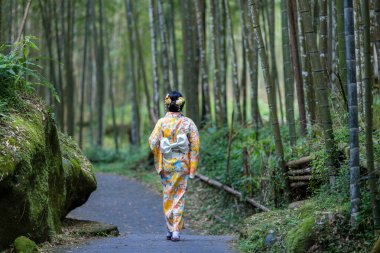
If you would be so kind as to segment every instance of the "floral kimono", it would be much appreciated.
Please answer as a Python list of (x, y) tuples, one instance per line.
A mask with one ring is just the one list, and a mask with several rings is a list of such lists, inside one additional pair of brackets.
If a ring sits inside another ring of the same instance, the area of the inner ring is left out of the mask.
[(184, 227), (183, 217), (185, 202), (185, 196), (189, 174), (194, 175), (197, 169), (199, 148), (199, 136), (197, 128), (193, 121), (185, 116), (180, 112), (167, 112), (164, 118), (159, 119), (149, 139), (150, 147), (154, 154), (156, 171), (160, 174), (163, 187), (163, 208), (167, 227), (170, 232), (179, 231)]

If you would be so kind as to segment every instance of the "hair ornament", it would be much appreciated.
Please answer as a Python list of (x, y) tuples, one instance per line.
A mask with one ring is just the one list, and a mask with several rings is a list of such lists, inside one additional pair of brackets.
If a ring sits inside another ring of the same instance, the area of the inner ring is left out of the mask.
[(178, 106), (182, 106), (185, 102), (185, 99), (183, 97), (179, 97), (176, 102), (177, 107)]
[(171, 103), (172, 102), (170, 97), (168, 93), (165, 98), (165, 105), (170, 105)]

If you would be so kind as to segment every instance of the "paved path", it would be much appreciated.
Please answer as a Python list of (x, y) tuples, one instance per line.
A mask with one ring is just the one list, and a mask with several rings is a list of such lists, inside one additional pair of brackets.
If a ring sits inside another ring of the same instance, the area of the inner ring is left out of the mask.
[(54, 252), (59, 253), (69, 252), (108, 253), (163, 253), (167, 252), (184, 253), (218, 253), (237, 252), (230, 247), (232, 238), (227, 236), (201, 236), (188, 229), (184, 230), (180, 242), (172, 242), (165, 239), (165, 229), (164, 220), (162, 212), (162, 198), (138, 182), (118, 175), (111, 174), (97, 173), (98, 187), (97, 191), (92, 194), (88, 202), (81, 207), (76, 209), (69, 214), (69, 218), (99, 221), (116, 225), (118, 226), (121, 236), (89, 240), (80, 245), (73, 247), (57, 247)]

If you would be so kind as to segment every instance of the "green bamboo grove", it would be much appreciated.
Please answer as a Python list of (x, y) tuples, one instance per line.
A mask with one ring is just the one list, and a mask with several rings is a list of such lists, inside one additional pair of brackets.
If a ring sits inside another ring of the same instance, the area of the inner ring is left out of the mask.
[[(305, 186), (293, 182), (295, 175), (290, 175), (288, 161), (297, 157), (297, 148), (307, 142), (318, 142), (325, 153), (326, 162), (324, 166), (328, 179), (323, 182), (332, 192), (336, 190), (345, 154), (348, 153), (350, 182), (351, 224), (354, 229), (359, 226), (363, 192), (369, 192), (372, 212), (372, 222), (375, 230), (380, 231), (379, 180), (378, 159), (375, 155), (377, 148), (380, 112), (380, 0), (270, 0), (241, 0), (237, 1), (199, 0), (151, 0), (147, 1), (125, 0), (38, 0), (32, 1), (0, 0), (0, 39), (2, 54), (6, 55), (12, 46), (30, 36), (35, 36), (36, 50), (31, 50), (29, 56), (41, 66), (38, 70), (55, 89), (50, 89), (45, 86), (35, 86), (35, 93), (51, 107), (58, 127), (78, 142), (81, 148), (113, 149), (118, 151), (138, 149), (146, 144), (146, 138), (157, 120), (164, 115), (164, 97), (171, 90), (180, 90), (186, 99), (185, 113), (205, 132), (228, 129), (230, 134), (229, 146), (233, 145), (235, 133), (250, 128), (255, 135), (255, 143), (261, 141), (261, 129), (271, 129), (277, 171), (271, 176), (280, 178), (281, 184), (275, 192), (280, 204), (294, 201), (294, 187)], [(244, 144), (244, 152), (251, 152), (252, 142)], [(341, 132), (346, 134), (346, 146), (342, 147)], [(229, 147), (227, 164), (234, 156)]]

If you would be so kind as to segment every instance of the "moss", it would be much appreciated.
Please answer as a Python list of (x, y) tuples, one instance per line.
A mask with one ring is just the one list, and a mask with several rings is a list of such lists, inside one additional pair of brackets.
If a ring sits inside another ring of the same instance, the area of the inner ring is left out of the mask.
[(0, 162), (0, 172), (2, 177), (4, 178), (9, 175), (12, 174), (18, 161), (25, 160), (30, 160), (35, 151), (44, 147), (44, 132), (42, 123), (44, 114), (36, 110), (33, 110), (26, 115), (22, 115), (14, 114), (8, 115), (5, 122), (4, 130), (0, 135), (0, 151), (1, 155)]
[(380, 236), (375, 243), (375, 244), (371, 252), (372, 253), (379, 253), (380, 251)]
[(301, 253), (306, 252), (312, 244), (314, 235), (313, 232), (313, 226), (315, 222), (315, 221), (314, 217), (309, 217), (305, 219), (299, 224), (299, 225), (290, 230), (286, 236), (285, 241), (287, 252)]
[(16, 253), (35, 253), (39, 252), (38, 248), (35, 242), (24, 236), (21, 236), (17, 238), (14, 243), (14, 249)]
[[(0, 118), (1, 127), (0, 132), (0, 214), (0, 250), (9, 246), (18, 235), (26, 234), (36, 242), (46, 241), (51, 235), (61, 231), (61, 219), (74, 208), (83, 204), (88, 198), (92, 191), (96, 190), (96, 181), (91, 165), (78, 148), (73, 142), (66, 141), (67, 137), (58, 133), (52, 117), (43, 104), (24, 100), (29, 106), (27, 113), (19, 113), (18, 111), (8, 112), (7, 116)], [(67, 160), (67, 164), (63, 167), (62, 160)], [(63, 141), (61, 145), (59, 135)]]

